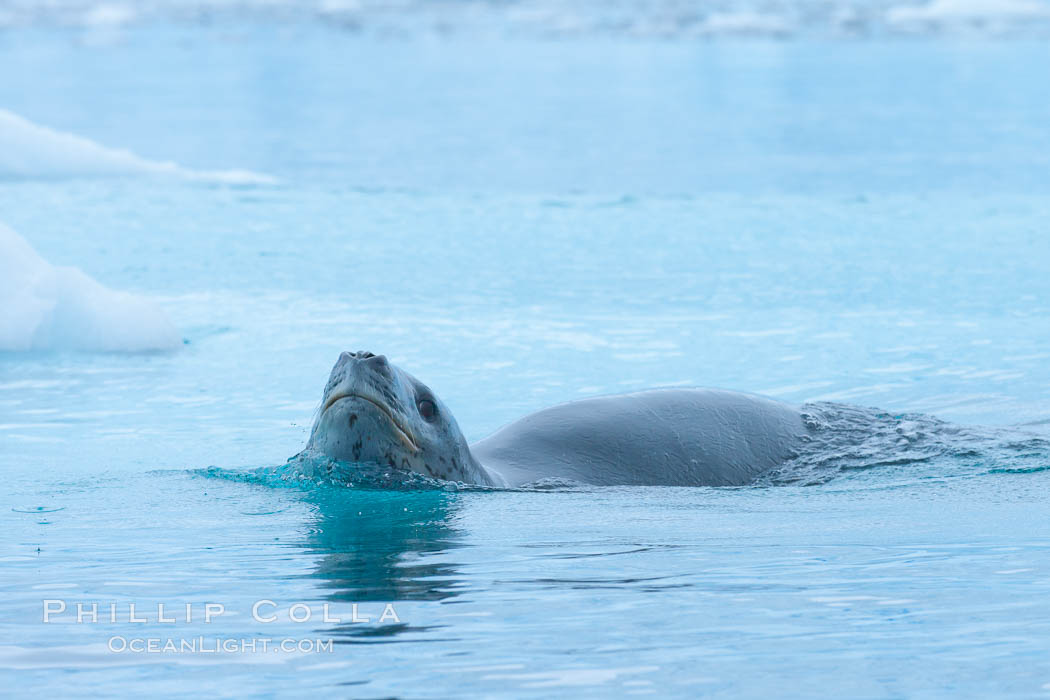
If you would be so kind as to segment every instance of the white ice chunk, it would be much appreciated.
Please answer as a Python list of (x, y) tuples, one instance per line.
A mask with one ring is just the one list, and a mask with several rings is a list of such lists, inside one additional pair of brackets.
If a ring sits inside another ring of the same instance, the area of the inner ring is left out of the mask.
[(16, 232), (0, 223), (0, 350), (15, 351), (66, 349), (127, 352), (170, 349), (180, 345), (180, 336), (169, 319), (155, 303), (129, 293), (113, 290), (102, 285), (77, 268), (55, 266), (46, 261)]
[(253, 172), (240, 170), (218, 171), (198, 171), (185, 168), (175, 163), (148, 160), (126, 150), (109, 148), (79, 136), (38, 125), (12, 112), (0, 108), (0, 179), (20, 179), (148, 175), (233, 184), (268, 184), (274, 182), (273, 178)]
[(975, 25), (979, 26), (996, 25), (1010, 25), (1028, 20), (1041, 20), (1050, 19), (1050, 3), (1039, 0), (932, 0), (928, 4), (917, 6), (899, 6), (891, 8), (887, 13), (887, 22), (892, 26), (904, 29), (919, 29), (930, 26)]
[(747, 11), (737, 12), (715, 12), (708, 16), (701, 26), (701, 33), (718, 36), (728, 36), (785, 37), (791, 35), (795, 27), (785, 18), (777, 15)]

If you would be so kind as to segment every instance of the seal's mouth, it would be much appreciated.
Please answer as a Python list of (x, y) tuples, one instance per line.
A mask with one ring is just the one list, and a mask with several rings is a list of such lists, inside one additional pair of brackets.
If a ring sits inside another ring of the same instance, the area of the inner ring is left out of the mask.
[(357, 398), (369, 402), (378, 408), (382, 414), (386, 416), (395, 429), (399, 438), (408, 448), (417, 454), (421, 450), (411, 433), (388, 407), (376, 398), (356, 392), (343, 391), (336, 392), (329, 396), (322, 409), (322, 414), (326, 412), (330, 407), (342, 399)]

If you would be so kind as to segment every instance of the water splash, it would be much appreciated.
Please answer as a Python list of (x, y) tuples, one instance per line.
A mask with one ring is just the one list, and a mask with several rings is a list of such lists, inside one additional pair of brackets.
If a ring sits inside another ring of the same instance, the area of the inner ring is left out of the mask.
[(291, 457), (285, 464), (248, 470), (225, 469), (214, 466), (191, 471), (199, 476), (273, 487), (310, 489), (325, 487), (335, 487), (368, 490), (409, 491), (477, 489), (487, 488), (443, 481), (413, 472), (372, 463), (350, 463), (304, 452)]

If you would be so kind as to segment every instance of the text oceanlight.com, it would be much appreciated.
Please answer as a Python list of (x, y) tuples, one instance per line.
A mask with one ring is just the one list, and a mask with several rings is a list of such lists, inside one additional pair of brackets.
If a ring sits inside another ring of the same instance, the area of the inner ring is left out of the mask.
[(333, 653), (334, 643), (332, 639), (215, 638), (203, 636), (184, 638), (162, 637), (127, 637), (119, 635), (109, 638), (108, 647), (111, 652), (118, 653), (196, 654), (244, 654), (274, 652), (307, 654), (314, 653)]

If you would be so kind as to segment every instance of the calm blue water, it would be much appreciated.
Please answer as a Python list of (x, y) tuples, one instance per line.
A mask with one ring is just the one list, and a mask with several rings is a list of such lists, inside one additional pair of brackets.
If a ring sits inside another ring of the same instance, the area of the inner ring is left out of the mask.
[[(35, 123), (195, 170), (248, 169), (277, 178), (275, 185), (229, 185), (184, 179), (26, 171), (0, 179), (0, 218), (54, 264), (75, 265), (107, 285), (155, 298), (178, 327), (184, 346), (163, 353), (0, 352), (0, 661), (7, 691), (23, 695), (304, 695), (436, 697), (684, 696), (1046, 696), (1050, 683), (1050, 264), (1050, 43), (972, 38), (696, 42), (584, 35), (567, 38), (353, 35), (314, 24), (226, 23), (202, 27), (160, 22), (100, 36), (66, 28), (23, 28), (0, 33), (0, 106)], [(837, 401), (991, 427), (996, 439), (897, 464), (835, 472), (819, 487), (573, 489), (551, 492), (392, 491), (327, 488), (207, 477), (195, 469), (241, 470), (280, 464), (303, 446), (330, 366), (342, 349), (381, 351), (439, 392), (471, 441), (532, 410), (584, 396), (664, 385), (714, 386), (764, 393), (792, 402)], [(330, 651), (160, 654), (110, 651), (112, 637), (335, 640)], [(100, 622), (76, 624), (75, 603), (99, 603)], [(273, 600), (276, 622), (253, 621), (252, 603)], [(44, 624), (44, 599), (66, 601), (67, 612)], [(204, 603), (224, 604), (225, 614), (203, 622)], [(308, 622), (289, 621), (296, 603), (312, 610)], [(174, 624), (157, 621), (159, 603), (178, 613)], [(129, 602), (150, 621), (129, 623)], [(389, 602), (398, 620), (377, 620)]]

